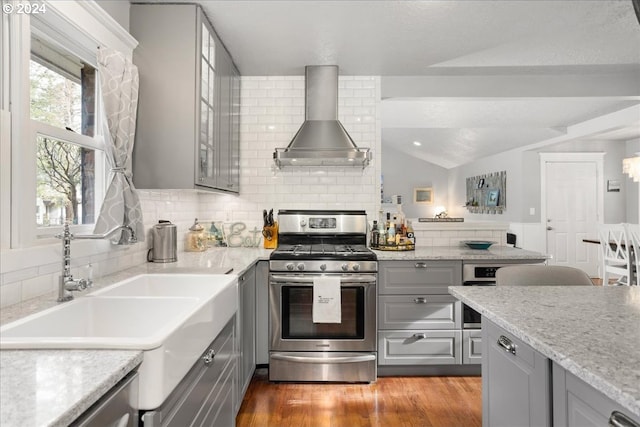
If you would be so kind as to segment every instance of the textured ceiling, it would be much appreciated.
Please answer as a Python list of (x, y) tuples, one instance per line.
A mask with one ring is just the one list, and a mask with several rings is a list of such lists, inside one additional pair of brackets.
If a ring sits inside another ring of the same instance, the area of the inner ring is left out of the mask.
[[(569, 126), (640, 102), (640, 28), (630, 0), (601, 0), (417, 1), (382, 0), (372, 1), (318, 1), (302, 0), (280, 1), (199, 1), (244, 75), (303, 75), (305, 65), (338, 64), (342, 75), (383, 75), (382, 130), (383, 147), (392, 146), (445, 167), (454, 167), (500, 151), (537, 143), (563, 134)], [(384, 76), (431, 76), (423, 87), (395, 85), (390, 90)], [(640, 137), (640, 117), (609, 136), (613, 139)], [(411, 146), (414, 139), (425, 142), (418, 152)]]

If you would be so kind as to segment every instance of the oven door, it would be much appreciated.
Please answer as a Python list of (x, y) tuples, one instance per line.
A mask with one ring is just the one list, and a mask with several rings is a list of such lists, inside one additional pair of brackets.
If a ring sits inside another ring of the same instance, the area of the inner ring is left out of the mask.
[(270, 351), (320, 351), (324, 352), (369, 351), (376, 351), (376, 274), (354, 274), (350, 275), (336, 274), (341, 280), (341, 323), (314, 323), (312, 319), (313, 295), (313, 279), (321, 274), (293, 274), (271, 273), (269, 295), (270, 317)]

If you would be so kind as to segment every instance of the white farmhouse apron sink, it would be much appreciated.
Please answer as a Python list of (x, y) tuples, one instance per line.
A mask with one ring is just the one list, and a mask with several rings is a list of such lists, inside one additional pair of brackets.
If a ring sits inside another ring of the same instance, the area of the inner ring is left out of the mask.
[(143, 351), (143, 361), (139, 368), (139, 390), (138, 409), (150, 410), (159, 407), (237, 310), (238, 302), (237, 275), (143, 274), (120, 282), (76, 300), (59, 305), (8, 324), (0, 328), (0, 349), (123, 349)]

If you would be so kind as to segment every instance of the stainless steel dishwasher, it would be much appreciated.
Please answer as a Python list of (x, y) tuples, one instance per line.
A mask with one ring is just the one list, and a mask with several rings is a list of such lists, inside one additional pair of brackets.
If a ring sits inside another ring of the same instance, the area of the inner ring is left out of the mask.
[(122, 380), (104, 396), (75, 421), (70, 425), (74, 427), (136, 427), (139, 425), (138, 412), (130, 403), (138, 401), (138, 372), (133, 372)]

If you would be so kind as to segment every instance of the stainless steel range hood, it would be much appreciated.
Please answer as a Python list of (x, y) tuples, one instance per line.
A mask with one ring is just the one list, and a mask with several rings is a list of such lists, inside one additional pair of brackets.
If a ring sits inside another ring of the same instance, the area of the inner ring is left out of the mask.
[(285, 166), (353, 166), (366, 167), (371, 159), (371, 153), (368, 148), (358, 148), (344, 128), (338, 120), (337, 112), (338, 108), (338, 66), (306, 66), (305, 71), (305, 120), (287, 148), (277, 148), (273, 154), (274, 162), (279, 169)]

